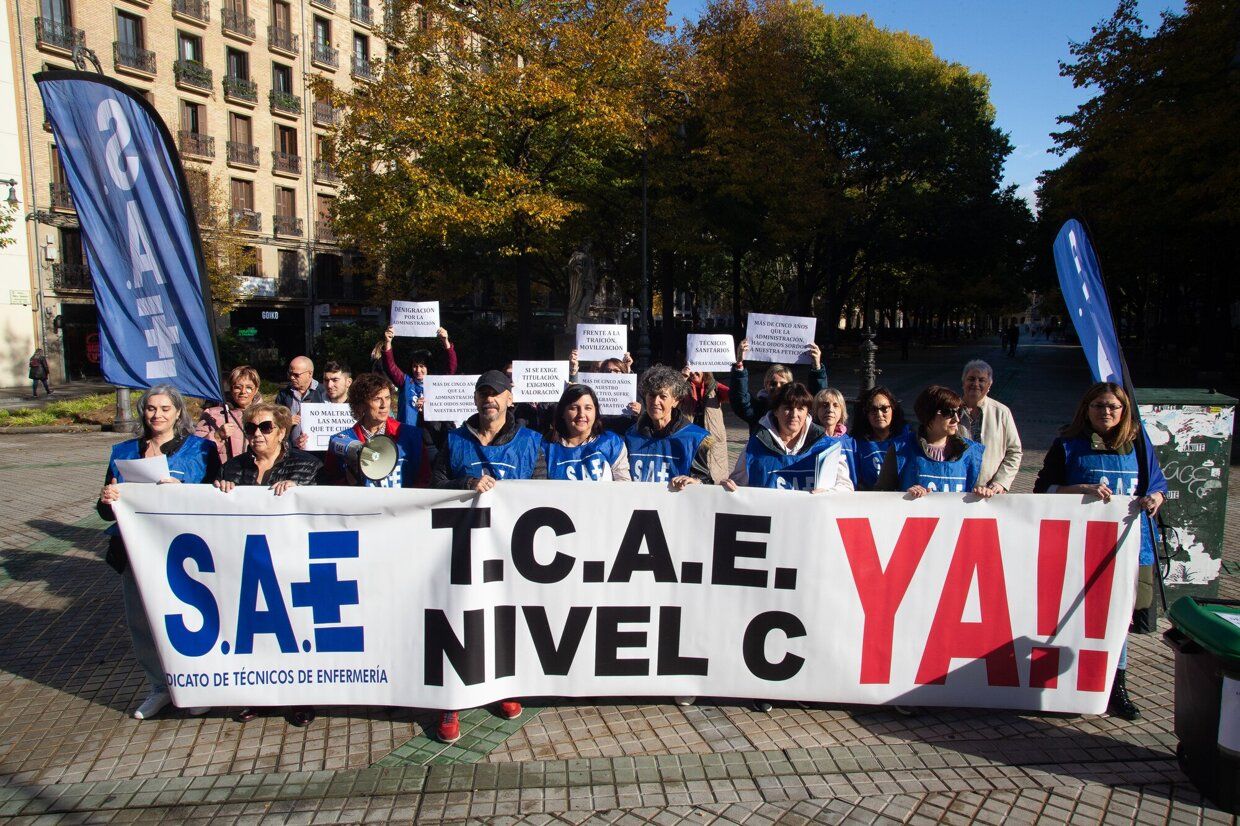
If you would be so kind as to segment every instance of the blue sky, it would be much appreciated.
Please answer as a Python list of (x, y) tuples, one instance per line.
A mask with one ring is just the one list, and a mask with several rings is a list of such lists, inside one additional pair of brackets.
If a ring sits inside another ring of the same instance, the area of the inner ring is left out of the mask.
[[(1068, 41), (1083, 41), (1090, 36), (1090, 27), (1112, 15), (1117, 0), (818, 0), (827, 11), (845, 14), (867, 14), (885, 29), (908, 31), (931, 41), (937, 55), (989, 76), (998, 126), (1007, 133), (1015, 148), (1005, 167), (1005, 182), (1018, 184), (1020, 194), (1032, 203), (1037, 174), (1062, 163), (1062, 159), (1047, 152), (1053, 144), (1049, 133), (1057, 130), (1056, 116), (1069, 113), (1091, 96), (1090, 90), (1073, 88), (1071, 81), (1058, 75), (1058, 60), (1069, 58)], [(1139, 13), (1146, 24), (1156, 29), (1161, 9), (1183, 10), (1183, 0), (1139, 0)], [(678, 25), (683, 18), (694, 19), (705, 4), (703, 0), (669, 0), (670, 19)]]

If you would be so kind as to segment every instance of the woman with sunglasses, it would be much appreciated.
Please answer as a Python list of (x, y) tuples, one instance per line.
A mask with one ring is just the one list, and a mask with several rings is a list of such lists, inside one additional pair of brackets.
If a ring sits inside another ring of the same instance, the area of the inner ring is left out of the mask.
[(599, 404), (594, 390), (587, 385), (575, 384), (569, 386), (556, 404), (551, 425), (542, 444), (548, 479), (579, 481), (631, 481), (627, 447), (620, 436), (604, 428), (603, 421), (598, 414)]
[[(1156, 516), (1169, 488), (1161, 473), (1142, 472), (1138, 459), (1140, 424), (1132, 409), (1130, 398), (1122, 387), (1114, 383), (1102, 382), (1089, 387), (1079, 403), (1071, 423), (1064, 428), (1049, 449), (1034, 485), (1034, 492), (1093, 496), (1106, 502), (1114, 495), (1138, 496), (1140, 507), (1151, 517)], [(1141, 716), (1126, 689), (1127, 645), (1120, 654), (1109, 700), (1108, 713), (1132, 721)], [(1142, 519), (1139, 565), (1152, 566), (1155, 560), (1152, 524)], [(1152, 588), (1147, 599), (1152, 601)]]
[(959, 435), (963, 399), (949, 388), (934, 385), (923, 390), (914, 403), (914, 410), (920, 424), (915, 438), (906, 439), (898, 452), (894, 447), (889, 449), (877, 490), (903, 490), (918, 499), (932, 492), (973, 493), (987, 499), (994, 495), (993, 489), (979, 483), (984, 446)]
[(857, 403), (852, 432), (856, 451), (857, 489), (864, 491), (875, 490), (889, 449), (895, 448), (894, 456), (897, 462), (896, 473), (903, 464), (903, 454), (900, 449), (907, 440), (913, 437), (913, 430), (906, 422), (905, 414), (899, 402), (891, 391), (883, 386), (877, 386), (862, 394)]
[[(243, 429), (249, 448), (224, 464), (214, 485), (221, 491), (227, 493), (239, 486), (265, 485), (277, 496), (298, 485), (315, 485), (320, 481), (323, 465), (315, 455), (292, 447), (287, 441), (292, 428), (292, 413), (286, 406), (269, 403), (260, 403), (246, 408)], [(285, 718), (292, 725), (304, 727), (315, 719), (315, 711), (309, 707), (298, 707), (285, 712)], [(237, 722), (245, 723), (257, 716), (255, 708), (244, 707), (233, 716)]]

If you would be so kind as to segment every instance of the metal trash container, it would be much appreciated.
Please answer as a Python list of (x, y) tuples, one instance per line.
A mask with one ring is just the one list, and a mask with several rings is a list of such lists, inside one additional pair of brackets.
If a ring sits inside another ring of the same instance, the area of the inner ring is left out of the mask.
[(1182, 597), (1173, 604), (1169, 613), (1172, 625), (1163, 638), (1175, 652), (1174, 730), (1178, 739), (1177, 758), (1182, 769), (1200, 791), (1221, 808), (1233, 814), (1240, 812), (1240, 601)]

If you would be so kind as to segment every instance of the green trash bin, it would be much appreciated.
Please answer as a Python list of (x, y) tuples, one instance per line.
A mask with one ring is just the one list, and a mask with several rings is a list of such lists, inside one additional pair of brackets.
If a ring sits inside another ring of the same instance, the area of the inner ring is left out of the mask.
[(1177, 758), (1181, 767), (1199, 790), (1221, 808), (1233, 814), (1240, 813), (1240, 601), (1181, 597), (1172, 605), (1169, 615), (1173, 625), (1163, 636), (1175, 653), (1174, 731), (1178, 739)]

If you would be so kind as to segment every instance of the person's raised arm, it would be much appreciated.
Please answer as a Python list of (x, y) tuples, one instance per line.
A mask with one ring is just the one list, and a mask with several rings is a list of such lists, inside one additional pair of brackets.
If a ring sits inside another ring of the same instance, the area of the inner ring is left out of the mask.
[(385, 330), (383, 346), (383, 367), (388, 377), (398, 388), (403, 386), (406, 376), (396, 363), (394, 350), (391, 344), (395, 334), (394, 328), (390, 326)]

